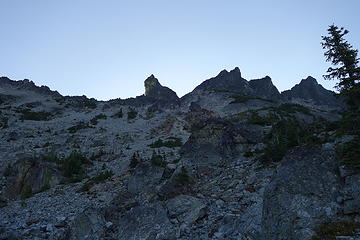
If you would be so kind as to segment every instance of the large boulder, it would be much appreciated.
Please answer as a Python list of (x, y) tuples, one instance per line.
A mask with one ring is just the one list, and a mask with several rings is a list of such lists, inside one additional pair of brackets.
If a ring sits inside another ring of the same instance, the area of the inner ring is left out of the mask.
[(30, 197), (33, 193), (40, 192), (56, 185), (64, 178), (61, 173), (56, 166), (50, 163), (44, 162), (32, 157), (24, 157), (16, 162), (12, 168), (13, 170), (10, 172), (8, 174), (7, 186), (5, 190), (5, 195), (11, 199), (15, 199), (21, 197), (23, 198)]
[(175, 230), (169, 220), (166, 211), (159, 202), (148, 206), (139, 206), (133, 208), (125, 214), (123, 218), (119, 221), (116, 235), (118, 240), (168, 240), (175, 239)]
[(170, 217), (175, 218), (181, 223), (190, 224), (194, 222), (202, 217), (206, 214), (206, 206), (203, 201), (195, 197), (187, 195), (179, 195), (175, 197), (166, 201), (166, 206), (168, 210), (168, 213)]
[(101, 239), (101, 238), (104, 233), (105, 225), (106, 223), (103, 216), (98, 210), (94, 209), (87, 209), (76, 217), (74, 221), (71, 226), (70, 237), (71, 240), (92, 240)]
[(150, 193), (155, 191), (155, 189), (158, 185), (159, 184), (164, 172), (164, 168), (150, 164), (150, 162), (140, 162), (136, 167), (133, 173), (128, 182), (128, 191), (131, 193)]
[(264, 193), (263, 214), (262, 221), (263, 239), (270, 240), (303, 240), (310, 239), (313, 233), (313, 229), (316, 225), (335, 218), (340, 211), (340, 207), (336, 201), (341, 186), (341, 182), (336, 161), (334, 152), (329, 150), (323, 150), (319, 147), (311, 147), (307, 146), (297, 148), (289, 152), (284, 158), (266, 189)]

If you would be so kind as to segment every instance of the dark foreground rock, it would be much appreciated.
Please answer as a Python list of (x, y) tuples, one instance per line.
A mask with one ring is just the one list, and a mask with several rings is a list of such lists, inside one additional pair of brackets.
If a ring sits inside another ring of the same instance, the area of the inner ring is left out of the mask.
[(341, 181), (338, 170), (334, 152), (322, 150), (320, 147), (300, 147), (289, 152), (273, 177), (264, 194), (264, 201), (262, 225), (263, 231), (263, 239), (272, 240), (281, 240), (290, 239), (299, 240), (310, 239), (313, 233), (314, 226), (334, 218), (340, 212), (341, 206), (336, 202), (341, 186)]

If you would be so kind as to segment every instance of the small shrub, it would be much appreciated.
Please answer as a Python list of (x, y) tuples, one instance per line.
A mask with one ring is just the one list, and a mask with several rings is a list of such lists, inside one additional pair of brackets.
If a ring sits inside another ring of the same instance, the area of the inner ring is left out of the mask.
[(92, 178), (82, 185), (82, 187), (77, 191), (80, 192), (84, 192), (90, 190), (90, 188), (96, 184), (102, 183), (111, 178), (113, 175), (112, 171), (108, 171), (110, 170), (99, 173), (97, 176), (96, 176)]
[(133, 169), (134, 168), (136, 167), (139, 162), (139, 155), (136, 153), (134, 153), (131, 158), (130, 161), (129, 167)]
[[(8, 128), (8, 118), (1, 116), (0, 115), (0, 129), (3, 129)], [(0, 114), (1, 115), (1, 111)]]
[(166, 161), (165, 161), (163, 156), (159, 154), (154, 151), (153, 151), (150, 161), (152, 164), (152, 165), (156, 166), (165, 167), (166, 165)]
[(134, 110), (136, 109), (130, 108), (129, 108), (129, 111), (127, 113), (127, 119), (130, 120), (135, 119), (137, 117), (138, 113), (138, 112)]
[(72, 152), (70, 155), (61, 161), (61, 167), (64, 173), (65, 177), (71, 178), (75, 181), (79, 179), (79, 177), (83, 176), (85, 172), (83, 165), (89, 163), (89, 161), (82, 153), (78, 152)]
[(0, 198), (0, 208), (6, 207), (7, 205), (7, 201), (4, 199)]
[(97, 106), (96, 100), (92, 98), (90, 99), (89, 99), (85, 97), (85, 99), (84, 97), (81, 101), (81, 105), (86, 108), (93, 109), (95, 109)]
[(97, 160), (106, 154), (106, 153), (105, 151), (101, 149), (98, 153), (95, 154), (94, 152), (90, 157), (91, 162), (92, 161), (96, 161)]
[(260, 125), (264, 126), (268, 126), (279, 120), (279, 116), (278, 118), (274, 113), (270, 112), (264, 116), (260, 116), (258, 112), (250, 110), (247, 119), (248, 122), (252, 124)]
[(90, 120), (90, 123), (93, 125), (97, 125), (98, 121), (98, 120), (103, 119), (107, 119), (107, 116), (104, 114), (99, 114), (97, 115)]
[(61, 163), (61, 159), (59, 159), (55, 153), (52, 152), (46, 155), (43, 155), (40, 157), (42, 161), (49, 162), (57, 163), (57, 164)]
[(167, 139), (169, 140), (164, 141), (161, 139), (156, 140), (156, 141), (149, 145), (147, 146), (150, 146), (152, 148), (169, 147), (167, 148), (181, 147), (183, 144), (181, 138), (171, 137)]
[(13, 173), (11, 164), (9, 163), (6, 167), (3, 173), (4, 178), (5, 177), (8, 177), (9, 176)]
[(188, 174), (187, 169), (183, 166), (182, 165), (180, 172), (174, 176), (174, 180), (177, 181), (175, 182), (181, 185), (185, 185), (193, 183), (192, 182), (192, 181), (189, 175)]
[(42, 121), (49, 121), (52, 116), (52, 114), (48, 112), (42, 111), (38, 112), (34, 112), (29, 109), (22, 109), (16, 111), (21, 114), (20, 119), (21, 120), (25, 120)]
[(269, 162), (273, 162), (280, 161), (289, 149), (298, 145), (303, 142), (303, 137), (305, 133), (298, 122), (289, 120), (282, 120), (275, 124), (272, 128), (266, 139), (267, 145), (264, 150), (264, 154), (261, 159), (262, 163)]
[(91, 179), (91, 181), (92, 181), (97, 184), (104, 182), (109, 179), (113, 176), (113, 172), (109, 170), (105, 171), (100, 173), (96, 176)]
[(111, 116), (114, 118), (122, 118), (123, 116), (123, 112), (121, 108), (118, 112)]
[(349, 112), (345, 112), (340, 120), (337, 121), (332, 123), (329, 130), (334, 130), (336, 131), (337, 135), (343, 135), (347, 134), (352, 135), (359, 135), (360, 137), (360, 111), (351, 111)]
[(69, 128), (68, 129), (69, 133), (75, 133), (80, 130), (83, 129), (90, 128), (89, 124), (84, 122), (85, 121), (81, 121), (79, 122), (75, 125)]
[(318, 226), (314, 229), (316, 234), (310, 239), (313, 240), (337, 240), (336, 236), (355, 236), (357, 235), (355, 229), (360, 228), (360, 223), (352, 222), (327, 222)]
[(255, 156), (253, 155), (255, 154), (251, 151), (248, 151), (244, 153), (244, 157), (248, 157), (247, 158)]
[(235, 99), (229, 104), (240, 103), (245, 103), (251, 100), (259, 100), (268, 102), (272, 103), (276, 102), (274, 100), (262, 98), (253, 96), (245, 95), (232, 95), (231, 98)]
[(345, 143), (338, 147), (338, 153), (341, 164), (342, 163), (349, 168), (356, 170), (360, 170), (360, 137), (358, 137), (346, 143)]
[(20, 197), (22, 200), (29, 198), (33, 196), (32, 187), (29, 185), (27, 185), (23, 190)]
[(312, 115), (310, 110), (307, 108), (299, 104), (285, 103), (283, 104), (282, 104), (278, 107), (277, 108), (278, 111), (280, 111), (288, 113), (293, 113), (300, 112), (307, 115)]

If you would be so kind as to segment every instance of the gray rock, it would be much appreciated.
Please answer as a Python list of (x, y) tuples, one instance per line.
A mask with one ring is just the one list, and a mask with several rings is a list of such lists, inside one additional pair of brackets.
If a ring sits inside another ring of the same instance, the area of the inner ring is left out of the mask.
[(130, 210), (124, 217), (119, 220), (118, 226), (117, 239), (122, 240), (136, 240), (140, 239), (147, 240), (165, 240), (175, 239), (175, 230), (170, 222), (168, 218), (165, 209), (158, 203), (148, 206), (142, 206), (136, 207)]
[(206, 213), (206, 206), (203, 202), (203, 201), (197, 198), (191, 196), (185, 195), (179, 195), (167, 201), (166, 202), (166, 206), (168, 210), (168, 213), (171, 218), (175, 218), (179, 220), (179, 222), (187, 224), (190, 224), (203, 217)]
[(317, 147), (299, 147), (289, 152), (284, 158), (276, 173), (267, 187), (264, 194), (263, 216), (262, 221), (263, 239), (272, 240), (289, 239), (302, 240), (311, 238), (312, 228), (318, 224), (325, 221), (330, 218), (335, 218), (339, 212), (340, 208), (336, 201), (341, 182), (337, 170), (337, 166), (334, 152), (330, 151), (324, 151)]
[(360, 193), (360, 174), (355, 174), (357, 175), (351, 175), (346, 177), (345, 180), (345, 186), (342, 191), (344, 194), (344, 214), (360, 214), (360, 197), (359, 199)]
[(142, 193), (150, 192), (154, 192), (155, 187), (157, 187), (162, 177), (164, 172), (164, 168), (156, 166), (153, 165), (148, 162), (144, 162), (146, 163), (139, 163), (136, 167), (133, 174), (132, 175), (129, 180), (128, 185), (128, 191), (131, 193), (137, 193), (144, 192)]
[(83, 239), (90, 240), (101, 239), (101, 237), (104, 231), (105, 221), (102, 215), (98, 210), (94, 209), (87, 209), (82, 213), (78, 216), (76, 218), (72, 224), (71, 227), (71, 240), (85, 240)]

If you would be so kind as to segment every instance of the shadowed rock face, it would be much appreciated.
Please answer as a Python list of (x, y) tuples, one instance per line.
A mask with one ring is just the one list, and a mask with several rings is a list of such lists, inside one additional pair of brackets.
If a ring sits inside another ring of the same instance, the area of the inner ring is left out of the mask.
[(315, 103), (327, 105), (340, 105), (340, 100), (335, 97), (334, 92), (327, 90), (317, 83), (316, 79), (310, 76), (305, 79), (301, 80), (301, 82), (300, 83), (295, 85), (291, 90), (287, 90), (281, 93), (282, 96), (285, 101), (289, 101), (297, 99), (301, 99), (313, 101)]
[(145, 89), (145, 96), (153, 98), (157, 100), (163, 100), (171, 102), (177, 102), (179, 99), (177, 95), (174, 91), (167, 87), (162, 86), (159, 82), (158, 79), (153, 76), (155, 75), (152, 75), (146, 79), (144, 83)]
[(274, 86), (270, 77), (268, 76), (266, 76), (266, 77), (249, 81), (249, 84), (252, 89), (253, 89), (255, 97), (256, 96), (263, 97), (273, 99), (279, 99), (282, 97), (281, 96), (279, 92), (275, 86)]
[(336, 201), (341, 185), (341, 181), (337, 169), (334, 152), (330, 151), (325, 151), (318, 147), (300, 147), (291, 151), (285, 156), (280, 165), (266, 189), (264, 195), (263, 218), (262, 223), (264, 238), (269, 240), (290, 239), (299, 240), (310, 239), (312, 233), (311, 229), (318, 224), (325, 221), (330, 218), (336, 218), (340, 208)]
[(47, 95), (60, 98), (62, 96), (56, 91), (54, 91), (50, 90), (50, 88), (46, 86), (42, 86), (40, 87), (35, 85), (34, 82), (27, 79), (22, 80), (18, 81), (14, 81), (6, 77), (0, 77), (0, 86), (2, 86), (14, 89), (21, 90), (28, 90), (47, 96)]

